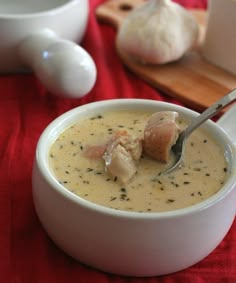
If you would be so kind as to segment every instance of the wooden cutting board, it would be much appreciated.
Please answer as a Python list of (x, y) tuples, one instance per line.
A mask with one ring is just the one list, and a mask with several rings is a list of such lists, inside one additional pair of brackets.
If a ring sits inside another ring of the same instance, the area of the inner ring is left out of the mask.
[[(208, 107), (219, 99), (232, 89), (236, 87), (236, 76), (205, 61), (202, 57), (199, 50), (193, 51), (186, 54), (183, 58), (176, 62), (169, 63), (164, 65), (143, 65), (133, 60), (116, 45), (116, 48), (119, 55), (124, 64), (132, 71), (151, 85), (156, 88), (181, 101), (190, 107), (200, 111)], [(146, 0), (110, 0), (97, 7), (96, 12), (97, 19), (103, 22), (110, 24), (118, 30), (124, 19), (132, 9), (143, 3)], [(204, 41), (207, 13), (205, 10), (190, 10), (194, 15), (199, 23), (200, 31), (200, 41)]]

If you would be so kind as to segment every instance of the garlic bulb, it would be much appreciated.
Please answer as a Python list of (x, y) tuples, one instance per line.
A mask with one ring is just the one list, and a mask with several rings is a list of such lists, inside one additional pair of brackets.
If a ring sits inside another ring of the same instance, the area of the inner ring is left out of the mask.
[(124, 20), (119, 30), (117, 37), (117, 43), (119, 48), (138, 60), (143, 63), (158, 64), (162, 64), (177, 60), (182, 57), (185, 53), (196, 45), (198, 37), (198, 25), (193, 15), (180, 5), (169, 0), (151, 0), (134, 9)]

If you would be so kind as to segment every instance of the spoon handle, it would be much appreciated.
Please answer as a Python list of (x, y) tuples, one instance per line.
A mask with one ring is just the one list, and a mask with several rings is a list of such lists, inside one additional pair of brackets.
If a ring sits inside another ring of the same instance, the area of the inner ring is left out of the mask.
[(235, 101), (236, 101), (236, 88), (215, 103), (211, 106), (205, 110), (205, 111), (192, 121), (190, 125), (185, 129), (184, 134), (185, 138), (189, 136), (197, 127), (207, 120), (214, 116), (227, 106)]

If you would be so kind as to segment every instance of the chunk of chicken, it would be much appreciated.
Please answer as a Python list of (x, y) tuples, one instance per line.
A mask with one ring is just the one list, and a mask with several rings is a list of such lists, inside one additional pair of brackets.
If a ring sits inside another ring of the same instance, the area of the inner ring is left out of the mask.
[(84, 155), (86, 158), (93, 159), (98, 159), (102, 157), (105, 151), (106, 147), (107, 146), (102, 144), (100, 145), (87, 145), (84, 150)]
[(148, 121), (145, 127), (144, 132), (144, 139), (143, 144), (145, 153), (152, 158), (158, 161), (164, 162), (168, 162), (170, 155), (171, 147), (175, 144), (180, 132), (180, 130), (175, 120), (178, 118), (178, 113), (170, 111), (162, 111), (160, 112), (154, 113)]
[(124, 184), (131, 180), (137, 171), (137, 161), (140, 159), (142, 151), (142, 140), (138, 138), (134, 138), (128, 135), (121, 136), (117, 136), (110, 141), (102, 158), (105, 160), (105, 166), (106, 170), (110, 176), (115, 177), (122, 183)]

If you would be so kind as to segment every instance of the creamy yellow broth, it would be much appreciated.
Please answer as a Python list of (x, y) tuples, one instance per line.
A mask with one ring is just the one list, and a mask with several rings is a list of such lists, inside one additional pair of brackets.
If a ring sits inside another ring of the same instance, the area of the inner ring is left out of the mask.
[[(208, 198), (217, 192), (225, 181), (227, 176), (227, 165), (222, 148), (206, 133), (201, 130), (197, 130), (190, 136), (186, 145), (185, 158), (183, 167), (169, 174), (153, 178), (165, 169), (170, 164), (163, 164), (155, 161), (143, 155), (138, 166), (138, 171), (134, 178), (127, 185), (121, 185), (116, 178), (110, 178), (105, 171), (104, 162), (102, 158), (94, 160), (84, 157), (84, 151), (87, 145), (97, 145), (106, 143), (113, 134), (121, 130), (126, 130), (131, 134), (135, 136), (143, 136), (144, 125), (152, 113), (142, 112), (130, 112), (118, 111), (104, 113), (79, 122), (64, 131), (55, 142), (52, 146), (49, 159), (51, 168), (55, 175), (59, 183), (72, 192), (82, 198), (100, 205), (116, 209), (140, 212), (155, 212), (168, 211), (187, 207), (200, 202)], [(183, 122), (178, 120), (180, 127), (184, 127)]]

